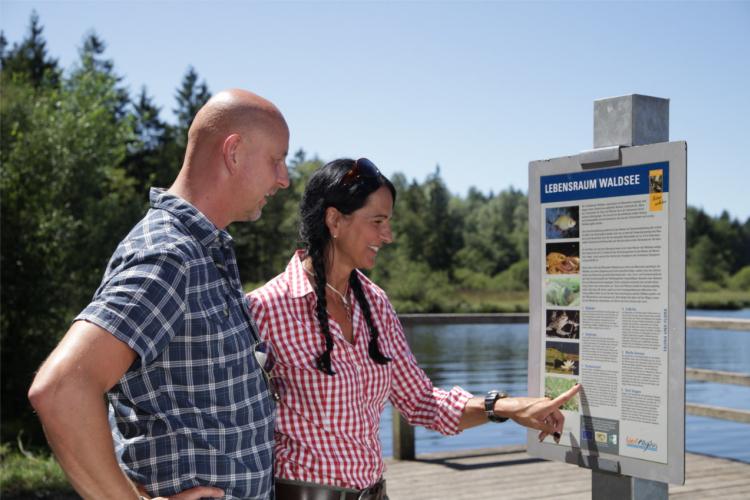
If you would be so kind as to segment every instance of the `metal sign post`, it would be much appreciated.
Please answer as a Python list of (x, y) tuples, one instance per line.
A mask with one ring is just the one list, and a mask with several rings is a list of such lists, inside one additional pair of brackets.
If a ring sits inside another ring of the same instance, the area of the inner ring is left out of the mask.
[(529, 394), (553, 397), (577, 382), (583, 384), (580, 396), (562, 408), (567, 420), (560, 444), (550, 439), (537, 443), (535, 432), (528, 433), (528, 452), (534, 456), (567, 462), (592, 469), (592, 499), (667, 499), (667, 483), (684, 484), (685, 264), (686, 143), (668, 141), (669, 101), (637, 94), (594, 101), (594, 149), (572, 156), (533, 162), (529, 164), (529, 257), (530, 279), (529, 356)]

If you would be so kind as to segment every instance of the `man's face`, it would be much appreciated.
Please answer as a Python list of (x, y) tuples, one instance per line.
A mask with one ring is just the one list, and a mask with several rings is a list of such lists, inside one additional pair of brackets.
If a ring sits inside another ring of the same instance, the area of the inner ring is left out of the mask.
[(279, 189), (289, 187), (289, 178), (285, 159), (288, 151), (289, 133), (285, 123), (281, 122), (275, 126), (259, 129), (252, 133), (243, 134), (242, 138), (237, 150), (238, 159), (240, 164), (239, 173), (241, 186), (237, 186), (241, 199), (237, 200), (239, 209), (241, 213), (237, 215), (237, 220), (254, 221), (259, 219), (268, 197), (272, 196)]

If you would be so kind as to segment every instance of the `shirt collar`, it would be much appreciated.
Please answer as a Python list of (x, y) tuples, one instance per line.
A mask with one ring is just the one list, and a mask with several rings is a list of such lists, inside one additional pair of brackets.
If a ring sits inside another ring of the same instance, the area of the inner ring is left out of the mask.
[(175, 216), (193, 235), (203, 246), (210, 247), (218, 238), (218, 243), (222, 245), (228, 245), (233, 240), (226, 230), (219, 230), (209, 219), (190, 203), (183, 199), (161, 188), (156, 188), (152, 187), (150, 191), (150, 203), (152, 208), (165, 210)]
[(303, 265), (302, 258), (304, 255), (304, 250), (297, 250), (290, 261), (285, 271), (285, 275), (289, 288), (290, 294), (292, 298), (298, 298), (315, 293), (307, 277), (307, 274)]

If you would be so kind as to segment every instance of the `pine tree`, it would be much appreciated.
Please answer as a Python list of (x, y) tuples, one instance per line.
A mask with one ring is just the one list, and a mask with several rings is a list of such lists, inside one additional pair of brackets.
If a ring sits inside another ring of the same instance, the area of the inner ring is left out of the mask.
[(164, 187), (169, 185), (175, 178), (179, 169), (179, 156), (174, 149), (170, 126), (160, 119), (161, 109), (156, 105), (144, 86), (132, 104), (132, 113), (135, 136), (128, 146), (128, 154), (124, 164), (125, 169), (136, 182), (136, 189), (146, 202), (148, 189), (152, 186)]
[(194, 68), (190, 66), (184, 76), (181, 85), (176, 94), (177, 107), (173, 110), (177, 119), (177, 123), (175, 129), (177, 143), (184, 148), (187, 141), (187, 132), (197, 112), (210, 98), (211, 94), (205, 81), (199, 83), (199, 77)]
[(36, 88), (44, 86), (56, 87), (60, 79), (60, 71), (57, 60), (48, 56), (45, 39), (43, 35), (43, 29), (36, 11), (32, 11), (28, 33), (22, 41), (15, 44), (6, 54), (7, 40), (4, 35), (0, 33), (0, 64), (4, 78), (9, 78), (9, 80), (21, 78), (29, 82)]

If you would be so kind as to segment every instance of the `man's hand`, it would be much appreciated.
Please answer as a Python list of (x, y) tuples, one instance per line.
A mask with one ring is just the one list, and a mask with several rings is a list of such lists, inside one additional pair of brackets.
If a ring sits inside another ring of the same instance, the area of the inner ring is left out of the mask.
[[(224, 496), (224, 492), (220, 489), (213, 487), (200, 486), (191, 488), (174, 495), (167, 497), (153, 497), (153, 500), (199, 500), (206, 497), (213, 498), (221, 498)], [(148, 498), (150, 497), (146, 496), (144, 497)], [(141, 490), (140, 486), (138, 489)]]

